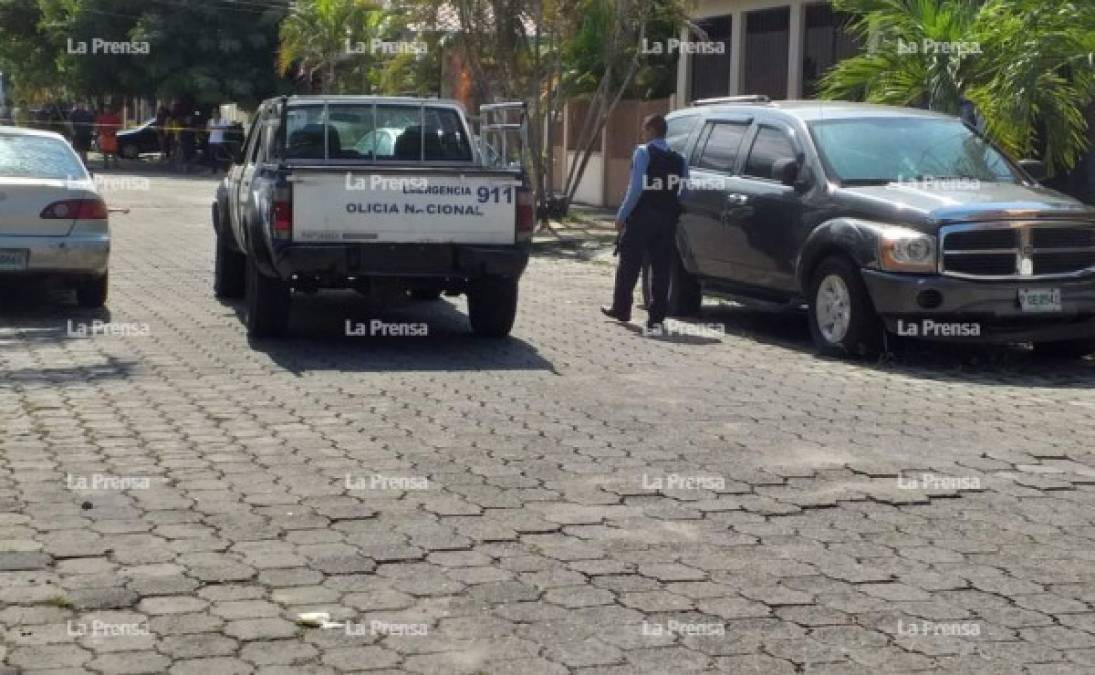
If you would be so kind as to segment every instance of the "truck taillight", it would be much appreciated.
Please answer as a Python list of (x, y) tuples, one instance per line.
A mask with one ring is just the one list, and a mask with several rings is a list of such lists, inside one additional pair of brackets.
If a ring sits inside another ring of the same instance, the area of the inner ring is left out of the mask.
[(99, 220), (106, 220), (108, 216), (108, 210), (106, 204), (100, 199), (75, 199), (55, 202), (45, 207), (38, 216), (43, 219)]
[(291, 186), (286, 185), (275, 188), (272, 206), (272, 228), (274, 237), (281, 239), (290, 239), (292, 232), (292, 199)]
[(522, 187), (517, 191), (516, 214), (516, 232), (518, 241), (527, 241), (531, 239), (534, 232), (536, 223), (535, 214), (535, 203), (533, 191)]

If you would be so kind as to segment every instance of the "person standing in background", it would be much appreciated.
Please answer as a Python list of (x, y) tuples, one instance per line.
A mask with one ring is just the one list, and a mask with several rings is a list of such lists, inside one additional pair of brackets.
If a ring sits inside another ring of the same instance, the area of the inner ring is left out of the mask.
[(23, 106), (15, 106), (12, 112), (13, 122), (15, 126), (24, 127), (28, 127), (30, 123), (30, 116), (27, 109)]
[(218, 109), (207, 123), (208, 139), (208, 163), (211, 169), (211, 172), (216, 173), (222, 166), (224, 153), (225, 135), (224, 123), (220, 116)]
[(94, 131), (95, 117), (85, 106), (83, 102), (77, 102), (69, 116), (69, 121), (72, 127), (72, 144), (86, 167), (88, 160), (88, 151), (90, 150)]
[(121, 118), (108, 106), (103, 107), (96, 120), (96, 125), (98, 132), (97, 142), (99, 150), (103, 157), (103, 169), (107, 168), (110, 157), (114, 160), (115, 167), (119, 166), (117, 154), (118, 150), (116, 135), (121, 126)]

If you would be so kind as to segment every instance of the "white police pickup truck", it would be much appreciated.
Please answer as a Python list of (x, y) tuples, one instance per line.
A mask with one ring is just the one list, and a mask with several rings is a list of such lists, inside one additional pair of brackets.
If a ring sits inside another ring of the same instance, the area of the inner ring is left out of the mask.
[(221, 298), (246, 297), (246, 327), (251, 337), (279, 337), (287, 331), (293, 292), (352, 287), (379, 299), (402, 293), (418, 299), (436, 299), (443, 293), (467, 295), (471, 328), (477, 335), (507, 336), (515, 318), (519, 279), (527, 264), (535, 221), (534, 201), (522, 162), (525, 132), (524, 104), (506, 103), (483, 106), (479, 137), (474, 135), (462, 106), (454, 101), (397, 97), (343, 96), (291, 96), (266, 100), (257, 111), (244, 144), (217, 193), (212, 220), (217, 237), (214, 293)]

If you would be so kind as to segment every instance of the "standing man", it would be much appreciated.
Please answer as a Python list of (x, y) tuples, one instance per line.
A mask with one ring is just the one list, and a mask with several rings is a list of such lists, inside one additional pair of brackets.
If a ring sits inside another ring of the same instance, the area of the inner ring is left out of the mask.
[(622, 233), (619, 244), (619, 258), (612, 306), (600, 308), (605, 315), (623, 322), (629, 321), (635, 284), (638, 280), (645, 255), (649, 258), (652, 270), (652, 296), (648, 309), (647, 329), (653, 329), (661, 325), (666, 317), (669, 289), (669, 277), (674, 247), (676, 225), (681, 211), (680, 200), (685, 195), (688, 167), (683, 157), (671, 149), (666, 141), (667, 123), (663, 116), (655, 114), (646, 117), (643, 122), (643, 136), (646, 143), (637, 147), (634, 152), (629, 183), (626, 195), (616, 217), (615, 228)]
[(103, 157), (103, 169), (107, 168), (109, 159), (113, 158), (115, 167), (118, 167), (118, 151), (116, 135), (122, 124), (121, 118), (113, 111), (112, 106), (104, 106), (100, 114), (96, 119), (96, 124), (98, 131), (97, 143), (99, 150)]
[(95, 118), (92, 112), (86, 108), (82, 101), (78, 101), (68, 117), (72, 127), (72, 144), (86, 167), (88, 160), (88, 152), (91, 147), (94, 130)]
[(215, 173), (222, 168), (222, 163), (225, 152), (225, 129), (223, 121), (220, 116), (219, 106), (207, 123), (208, 138), (207, 155), (207, 162), (211, 168), (211, 172)]

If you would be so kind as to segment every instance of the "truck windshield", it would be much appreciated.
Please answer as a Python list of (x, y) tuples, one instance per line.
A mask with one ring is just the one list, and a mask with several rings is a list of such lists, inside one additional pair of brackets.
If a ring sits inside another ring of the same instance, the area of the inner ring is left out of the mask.
[(808, 124), (813, 139), (828, 173), (845, 185), (867, 185), (949, 178), (975, 179), (980, 181), (1018, 183), (1018, 178), (1002, 155), (958, 120), (915, 117), (873, 117), (814, 121)]
[(471, 145), (459, 113), (450, 108), (409, 105), (332, 104), (289, 107), (286, 116), (285, 146), (281, 156), (287, 159), (396, 161), (468, 162), (472, 160)]

